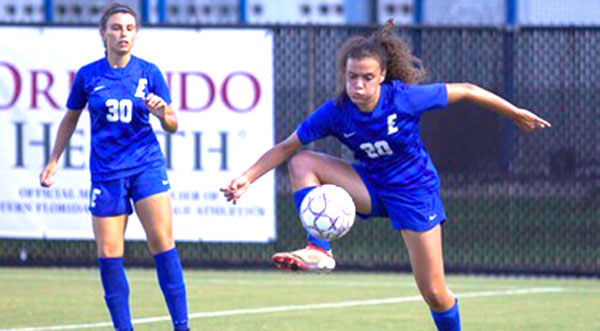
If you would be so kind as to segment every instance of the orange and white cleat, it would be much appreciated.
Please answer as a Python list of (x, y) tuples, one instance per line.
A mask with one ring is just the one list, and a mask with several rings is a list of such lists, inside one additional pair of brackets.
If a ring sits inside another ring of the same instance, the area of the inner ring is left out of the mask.
[(296, 271), (331, 272), (335, 267), (335, 261), (330, 251), (326, 251), (316, 246), (310, 244), (306, 247), (292, 252), (282, 252), (274, 254), (271, 258), (271, 260), (277, 268), (285, 270)]

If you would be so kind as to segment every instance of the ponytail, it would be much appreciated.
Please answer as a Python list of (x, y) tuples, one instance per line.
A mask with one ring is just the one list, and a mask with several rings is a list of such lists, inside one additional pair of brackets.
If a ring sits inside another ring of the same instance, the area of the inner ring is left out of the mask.
[(337, 100), (341, 102), (346, 97), (345, 82), (346, 67), (348, 59), (362, 59), (366, 57), (371, 57), (375, 59), (379, 62), (381, 70), (386, 72), (386, 81), (391, 80), (399, 80), (407, 84), (413, 84), (421, 82), (424, 79), (426, 72), (422, 65), (421, 60), (413, 55), (407, 43), (398, 35), (396, 27), (392, 19), (390, 19), (380, 28), (369, 37), (359, 36), (350, 37), (341, 47), (338, 52), (337, 61), (338, 61), (336, 78), (337, 88), (336, 87)]

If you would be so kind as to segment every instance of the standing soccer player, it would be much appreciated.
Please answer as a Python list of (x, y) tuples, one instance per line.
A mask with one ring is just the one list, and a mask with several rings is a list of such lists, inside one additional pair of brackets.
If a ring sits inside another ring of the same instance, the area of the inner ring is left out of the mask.
[(40, 175), (41, 185), (45, 187), (52, 185), (58, 161), (76, 127), (82, 110), (87, 103), (90, 115), (92, 136), (90, 164), (91, 176), (90, 207), (99, 260), (100, 273), (105, 295), (105, 301), (111, 316), (115, 330), (132, 330), (131, 318), (128, 300), (129, 288), (123, 266), (124, 234), (128, 217), (133, 212), (131, 200), (146, 232), (148, 246), (155, 259), (158, 280), (170, 313), (175, 330), (188, 330), (186, 293), (181, 265), (172, 234), (172, 214), (168, 179), (163, 154), (149, 121), (150, 114), (158, 117), (165, 132), (174, 133), (177, 129), (177, 118), (171, 106), (170, 95), (162, 74), (156, 66), (132, 55), (132, 49), (139, 25), (138, 15), (130, 6), (119, 4), (110, 4), (104, 11), (100, 24), (100, 33), (105, 46), (105, 57), (81, 68), (77, 73), (67, 103), (67, 111), (60, 125), (50, 160)]
[[(412, 269), (419, 290), (430, 309), (435, 323), (440, 330), (460, 330), (460, 320), (457, 299), (445, 284), (442, 248), (441, 223), (447, 218), (439, 194), (440, 181), (438, 174), (419, 136), (419, 119), (424, 112), (463, 100), (467, 100), (512, 119), (519, 128), (530, 130), (551, 127), (549, 123), (529, 111), (517, 107), (496, 95), (479, 87), (466, 83), (416, 85), (425, 74), (406, 44), (395, 32), (394, 23), (390, 21), (370, 37), (355, 36), (347, 40), (338, 52), (338, 93), (336, 98), (325, 103), (303, 121), (296, 131), (268, 151), (252, 166), (222, 190), (227, 200), (235, 203), (254, 181), (291, 157), (288, 167), (296, 205), (300, 205), (306, 194), (316, 187), (325, 184), (336, 184), (349, 192), (355, 203), (358, 214), (364, 217), (389, 217), (393, 228), (401, 231), (409, 256)], [(308, 246), (292, 252), (284, 252), (273, 255), (272, 260), (279, 268), (291, 270), (331, 270), (336, 266), (328, 241), (308, 235)], [(324, 154), (305, 151), (295, 154), (302, 146), (327, 136), (334, 136), (354, 152), (359, 163), (351, 164), (341, 159)]]

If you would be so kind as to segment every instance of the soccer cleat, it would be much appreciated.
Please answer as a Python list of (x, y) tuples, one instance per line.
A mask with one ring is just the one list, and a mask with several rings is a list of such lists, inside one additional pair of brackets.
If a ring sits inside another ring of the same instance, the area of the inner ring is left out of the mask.
[(316, 246), (310, 244), (306, 247), (292, 252), (282, 252), (274, 254), (271, 258), (271, 260), (277, 268), (285, 270), (298, 271), (331, 272), (335, 267), (335, 261), (330, 251), (326, 251)]

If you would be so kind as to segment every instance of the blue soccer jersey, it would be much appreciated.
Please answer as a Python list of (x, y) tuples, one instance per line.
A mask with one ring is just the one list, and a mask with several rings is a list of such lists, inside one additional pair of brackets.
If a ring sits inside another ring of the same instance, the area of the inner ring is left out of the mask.
[(330, 135), (334, 136), (353, 151), (356, 159), (365, 170), (367, 178), (374, 186), (391, 190), (438, 189), (440, 184), (437, 172), (419, 136), (419, 117), (428, 110), (447, 106), (447, 92), (445, 84), (415, 85), (407, 85), (399, 81), (390, 81), (381, 85), (381, 94), (375, 109), (371, 112), (362, 112), (347, 98), (338, 105), (332, 100), (325, 103), (303, 121), (296, 131), (302, 144), (308, 144), (313, 141)]
[(125, 177), (140, 172), (146, 166), (157, 166), (164, 165), (164, 159), (158, 142), (149, 121), (149, 112), (143, 100), (150, 92), (160, 96), (168, 105), (172, 102), (163, 76), (156, 66), (133, 55), (125, 68), (111, 69), (106, 57), (82, 67), (77, 73), (67, 103), (67, 108), (73, 110), (81, 110), (88, 104), (91, 123), (91, 144), (90, 167), (92, 180), (108, 180)]

